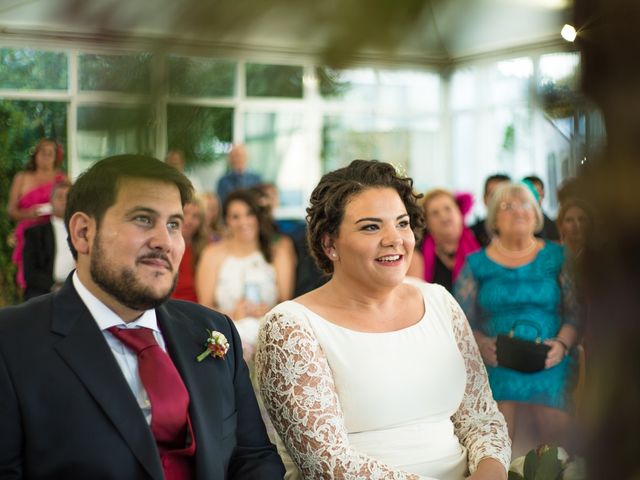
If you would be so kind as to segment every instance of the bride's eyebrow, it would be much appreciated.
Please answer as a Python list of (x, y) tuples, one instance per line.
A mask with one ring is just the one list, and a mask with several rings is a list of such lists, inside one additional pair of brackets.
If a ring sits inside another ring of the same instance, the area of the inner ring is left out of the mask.
[[(357, 224), (363, 222), (375, 222), (382, 223), (382, 219), (381, 218), (373, 217), (365, 217), (360, 219), (355, 222)], [(405, 217), (408, 217), (409, 215), (407, 212), (396, 217), (396, 220), (399, 220)]]

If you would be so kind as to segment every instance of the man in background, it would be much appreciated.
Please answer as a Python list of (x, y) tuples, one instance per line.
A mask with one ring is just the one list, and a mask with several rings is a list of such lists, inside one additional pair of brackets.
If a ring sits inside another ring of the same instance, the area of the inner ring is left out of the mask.
[(165, 163), (175, 168), (180, 172), (186, 175), (189, 179), (194, 187), (196, 192), (202, 192), (207, 190), (203, 186), (200, 180), (196, 177), (186, 172), (186, 160), (185, 155), (183, 150), (177, 149), (170, 149), (167, 153), (165, 157)]
[(231, 148), (228, 158), (228, 172), (220, 178), (217, 187), (217, 193), (222, 203), (229, 193), (237, 189), (253, 187), (261, 183), (261, 177), (257, 174), (247, 170), (248, 157), (245, 146), (241, 144), (236, 144)]
[[(485, 181), (483, 198), (485, 206), (487, 206), (492, 193), (499, 184), (506, 181), (510, 181), (511, 179), (508, 175), (500, 173), (494, 174), (488, 177)], [(485, 222), (486, 218), (482, 218), (472, 225), (470, 227), (476, 238), (482, 247), (488, 246), (491, 240), (491, 238), (485, 226)]]
[(75, 261), (69, 249), (67, 242), (67, 234), (64, 224), (64, 214), (68, 192), (71, 186), (70, 182), (63, 180), (53, 186), (50, 199), (51, 215), (48, 222), (31, 227), (25, 231), (25, 242), (23, 260), (25, 282), (26, 280), (25, 300), (54, 291), (60, 288), (69, 274), (75, 267)]
[[(535, 235), (539, 237), (551, 241), (559, 241), (560, 237), (555, 221), (551, 220), (546, 213), (542, 210), (544, 221), (543, 229)], [(545, 197), (545, 189), (544, 184), (541, 178), (535, 175), (531, 175), (524, 178), (523, 181), (530, 184), (535, 191), (534, 195), (542, 208), (542, 203)]]

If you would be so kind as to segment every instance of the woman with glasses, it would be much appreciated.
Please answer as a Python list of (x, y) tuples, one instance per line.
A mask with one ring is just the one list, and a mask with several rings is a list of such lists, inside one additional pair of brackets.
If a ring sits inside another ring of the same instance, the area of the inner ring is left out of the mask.
[[(543, 220), (541, 210), (532, 193), (525, 184), (509, 182), (499, 186), (488, 204), (487, 228), (495, 235), (488, 248), (469, 256), (455, 286), (456, 297), (467, 315), (487, 369), (493, 394), (507, 422), (510, 436), (514, 437), (517, 413), (524, 408), (530, 409), (536, 431), (532, 436), (538, 442), (558, 443), (564, 441), (570, 421), (568, 414), (573, 361), (569, 354), (578, 339), (575, 315), (575, 299), (566, 266), (563, 247), (555, 243), (536, 238), (534, 234), (542, 228)], [(519, 339), (539, 341), (549, 346), (542, 370), (530, 373), (503, 366), (507, 362), (499, 358), (496, 339), (498, 334), (511, 334)]]

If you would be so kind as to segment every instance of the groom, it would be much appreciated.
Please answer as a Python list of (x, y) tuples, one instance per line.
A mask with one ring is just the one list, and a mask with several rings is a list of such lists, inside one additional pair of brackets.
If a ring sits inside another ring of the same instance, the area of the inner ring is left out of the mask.
[[(86, 171), (70, 189), (65, 219), (71, 249), (78, 267), (57, 293), (41, 296), (21, 305), (0, 310), (0, 478), (203, 479), (282, 479), (285, 470), (266, 434), (247, 371), (238, 334), (229, 318), (192, 303), (169, 300), (184, 250), (181, 228), (183, 220), (182, 207), (192, 196), (192, 187), (186, 176), (155, 158), (124, 154), (102, 160)], [(205, 355), (207, 339), (216, 337), (217, 346)]]

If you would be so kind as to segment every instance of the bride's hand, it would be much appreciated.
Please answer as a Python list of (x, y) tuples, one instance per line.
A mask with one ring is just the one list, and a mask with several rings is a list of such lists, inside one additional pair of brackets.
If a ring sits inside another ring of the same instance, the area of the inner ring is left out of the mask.
[(479, 463), (475, 472), (466, 479), (469, 480), (507, 480), (508, 475), (503, 465), (498, 460), (491, 458), (484, 458)]
[(494, 367), (498, 365), (497, 358), (496, 340), (493, 338), (484, 336), (486, 337), (478, 339), (478, 346), (482, 357), (485, 363), (490, 366)]

